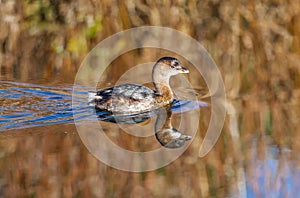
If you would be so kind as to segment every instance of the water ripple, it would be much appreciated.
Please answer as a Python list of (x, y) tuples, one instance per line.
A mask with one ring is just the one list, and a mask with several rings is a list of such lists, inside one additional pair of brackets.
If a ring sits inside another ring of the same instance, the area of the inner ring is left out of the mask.
[[(73, 123), (72, 94), (72, 86), (64, 87), (55, 87), (13, 82), (7, 82), (1, 81), (0, 92), (0, 131), (11, 129), (29, 128), (32, 127), (66, 123)], [(86, 118), (95, 109), (88, 107), (86, 99), (87, 92), (83, 91), (73, 96), (82, 104), (79, 109), (75, 110), (77, 119)], [(175, 100), (174, 104), (171, 109), (173, 113), (177, 113), (190, 110), (200, 106), (206, 106), (207, 103), (195, 101), (185, 101)], [(107, 119), (103, 116), (105, 112), (100, 113), (104, 120)]]

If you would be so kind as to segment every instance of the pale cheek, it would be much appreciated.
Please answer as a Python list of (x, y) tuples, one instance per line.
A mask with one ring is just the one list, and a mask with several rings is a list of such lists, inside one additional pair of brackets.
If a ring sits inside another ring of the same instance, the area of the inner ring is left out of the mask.
[(173, 71), (169, 72), (170, 77), (171, 76), (179, 74), (180, 73), (176, 70), (171, 70)]

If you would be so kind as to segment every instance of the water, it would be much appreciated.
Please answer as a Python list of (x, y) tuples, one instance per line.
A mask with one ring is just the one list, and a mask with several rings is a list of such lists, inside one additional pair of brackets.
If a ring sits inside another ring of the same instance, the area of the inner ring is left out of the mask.
[(172, 114), (182, 113), (196, 109), (200, 107), (205, 107), (209, 104), (201, 101), (181, 100), (175, 99), (174, 104), (169, 108), (164, 108), (139, 114), (125, 115), (115, 115), (102, 111), (95, 111), (94, 108), (89, 105), (86, 99), (88, 92), (83, 90), (89, 89), (85, 87), (73, 96), (73, 100), (77, 102), (76, 107), (72, 106), (72, 93), (73, 87), (56, 88), (52, 87), (21, 83), (3, 82), (1, 91), (3, 104), (10, 104), (1, 106), (0, 125), (0, 131), (3, 130), (21, 129), (42, 126), (46, 126), (50, 125), (74, 123), (73, 115), (76, 119), (76, 124), (88, 124), (93, 117), (93, 113), (97, 115), (98, 120), (114, 123), (123, 124), (136, 124), (144, 122), (152, 117), (157, 117), (154, 133), (156, 134), (156, 138), (162, 146), (169, 148), (178, 148), (183, 146), (186, 140), (187, 141), (193, 137), (185, 135), (172, 127), (171, 120)]
[(72, 91), (72, 87), (66, 88), (59, 88), (44, 86), (35, 85), (31, 84), (7, 82), (2, 82), (0, 91), (1, 95), (1, 102), (2, 104), (0, 108), (1, 113), (0, 118), (0, 131), (12, 129), (17, 129), (33, 127), (40, 126), (44, 126), (53, 124), (68, 123), (72, 122), (72, 118), (73, 116), (71, 103), (72, 97), (71, 95)]
[[(80, 103), (78, 109), (72, 109), (72, 92), (73, 88), (72, 86), (59, 88), (55, 87), (46, 86), (24, 83), (7, 82), (3, 81), (0, 90), (2, 104), (0, 108), (1, 113), (0, 116), (0, 131), (4, 130), (28, 128), (32, 127), (52, 125), (55, 124), (73, 123), (73, 112), (77, 118), (81, 116), (85, 117), (89, 111), (93, 110), (93, 108), (89, 107), (86, 99), (87, 93), (85, 88), (75, 96)], [(172, 113), (180, 113), (192, 110), (202, 106), (208, 106), (208, 103), (199, 101), (193, 101), (187, 100), (183, 101), (175, 99), (174, 104), (171, 108)], [(96, 112), (100, 120), (107, 121), (112, 121), (117, 118), (119, 120), (123, 117), (110, 115), (106, 112)], [(147, 113), (147, 118), (156, 115), (155, 111), (151, 113)], [(137, 117), (143, 115), (129, 115), (124, 118)], [(136, 122), (132, 122), (131, 124), (138, 123)]]
[[(184, 145), (188, 147), (184, 154), (170, 164), (157, 170), (143, 173), (133, 173), (121, 171), (110, 167), (99, 161), (95, 157), (86, 147), (79, 136), (74, 121), (72, 103), (72, 85), (63, 85), (57, 87), (2, 81), (0, 91), (1, 95), (0, 118), (0, 169), (0, 192), (5, 198), (9, 195), (41, 197), (46, 193), (51, 197), (75, 195), (80, 197), (85, 196), (120, 196), (125, 192), (132, 196), (147, 196), (151, 194), (158, 196), (183, 196), (187, 194), (191, 196), (242, 197), (300, 197), (300, 176), (298, 147), (299, 138), (294, 120), (288, 119), (275, 123), (270, 120), (283, 118), (283, 115), (293, 116), (298, 115), (296, 111), (285, 107), (293, 104), (278, 105), (274, 110), (264, 103), (251, 99), (228, 100), (228, 113), (222, 134), (217, 143), (208, 155), (203, 158), (198, 158), (198, 152), (208, 126), (210, 117), (210, 107), (205, 103), (196, 103), (192, 101), (176, 100), (170, 112), (171, 116), (167, 116), (159, 126), (166, 124), (169, 118), (172, 128), (187, 136), (191, 136), (192, 126), (199, 126), (197, 133), (191, 141), (188, 137)], [(164, 145), (155, 134), (154, 128), (158, 114), (152, 112), (145, 117), (131, 121), (137, 116), (126, 117), (116, 117), (102, 113), (97, 114), (98, 120), (101, 124), (104, 132), (113, 142), (123, 148), (134, 151), (147, 151), (157, 149)], [(87, 93), (83, 91), (75, 96), (82, 102), (82, 108), (76, 109), (75, 116), (80, 121), (78, 125), (90, 127), (86, 120), (92, 120), (88, 113), (94, 112), (93, 108), (85, 107), (86, 103), (83, 96)], [(194, 110), (200, 110), (201, 118), (197, 123), (193, 120)], [(189, 116), (188, 125), (180, 126), (180, 119), (185, 116)], [(145, 137), (139, 138), (133, 136), (144, 132)], [(256, 106), (259, 110), (254, 110), (248, 106)], [(113, 123), (116, 119), (120, 125)], [(132, 131), (132, 135), (124, 131)], [(158, 127), (167, 130), (170, 128)], [(293, 128), (295, 131), (286, 131)]]

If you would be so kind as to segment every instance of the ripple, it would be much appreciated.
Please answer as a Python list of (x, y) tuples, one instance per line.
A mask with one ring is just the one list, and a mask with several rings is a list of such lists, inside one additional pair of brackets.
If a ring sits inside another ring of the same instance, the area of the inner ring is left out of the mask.
[[(87, 91), (80, 91), (73, 96), (76, 100), (77, 104), (79, 104), (76, 110), (76, 115), (73, 115), (72, 102), (72, 86), (62, 87), (58, 87), (44, 86), (31, 84), (11, 82), (1, 81), (0, 96), (1, 94), (0, 103), (1, 103), (0, 110), (0, 131), (11, 129), (29, 128), (32, 127), (68, 123), (73, 123), (73, 116), (76, 116), (77, 121), (81, 119), (86, 121), (88, 117), (95, 114), (94, 108), (88, 106), (86, 99)], [(208, 105), (207, 103), (198, 101), (182, 100), (175, 100), (171, 110), (174, 113), (180, 113), (188, 111)], [(116, 117), (111, 115), (107, 112), (98, 112), (97, 115), (100, 120), (120, 119), (120, 116)], [(130, 117), (137, 117), (140, 115), (130, 115)], [(150, 117), (154, 115), (150, 113)], [(81, 90), (88, 90), (85, 88)]]

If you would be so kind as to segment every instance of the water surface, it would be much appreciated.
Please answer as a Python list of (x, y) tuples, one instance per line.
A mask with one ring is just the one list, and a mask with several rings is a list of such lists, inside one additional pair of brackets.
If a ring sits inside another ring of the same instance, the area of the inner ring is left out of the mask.
[[(198, 157), (199, 149), (209, 123), (210, 115), (209, 105), (195, 108), (195, 103), (177, 100), (172, 110), (172, 126), (187, 135), (191, 135), (191, 126), (198, 125), (198, 131), (183, 155), (169, 165), (157, 170), (143, 173), (133, 173), (121, 171), (110, 167), (99, 161), (88, 151), (78, 135), (73, 121), (72, 96), (72, 86), (68, 85), (56, 87), (14, 82), (1, 82), (0, 146), (1, 150), (0, 173), (1, 177), (0, 184), (1, 193), (4, 197), (11, 196), (29, 196), (40, 197), (47, 193), (51, 197), (75, 195), (80, 197), (103, 196), (120, 196), (125, 193), (131, 196), (158, 196), (181, 197), (187, 194), (193, 197), (201, 196), (234, 197), (295, 197), (300, 196), (299, 186), (300, 182), (299, 157), (299, 137), (295, 120), (299, 114), (296, 110), (287, 107), (299, 107), (295, 101), (284, 105), (278, 103), (275, 109), (262, 101), (248, 97), (228, 101), (228, 113), (223, 131), (217, 143), (209, 154), (203, 158)], [(159, 148), (163, 146), (157, 141), (153, 128), (156, 118), (154, 114), (148, 121), (143, 121), (135, 126), (131, 124), (115, 124), (107, 121), (108, 117), (99, 120), (106, 135), (115, 143), (121, 147), (129, 150), (142, 152)], [(200, 110), (201, 119), (197, 121), (190, 117), (189, 124), (184, 127), (180, 126), (181, 117), (190, 112), (192, 116), (195, 109)], [(86, 116), (86, 112), (94, 109), (77, 109), (77, 116)], [(145, 137), (139, 138), (134, 136), (140, 133), (144, 133)], [(75, 96), (80, 97), (87, 93), (83, 92)], [(79, 124), (88, 126), (88, 122)], [(278, 119), (278, 123), (273, 122)]]

